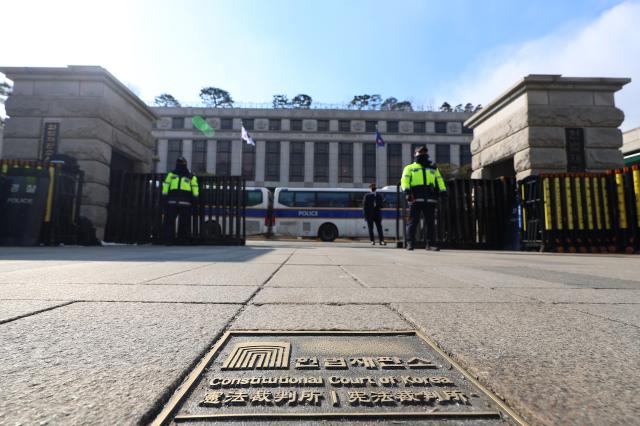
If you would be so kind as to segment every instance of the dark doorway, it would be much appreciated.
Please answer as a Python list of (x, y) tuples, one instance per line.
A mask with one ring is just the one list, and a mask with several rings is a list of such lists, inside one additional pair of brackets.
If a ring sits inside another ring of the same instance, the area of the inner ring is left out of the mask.
[(112, 176), (116, 172), (134, 172), (135, 168), (135, 161), (125, 156), (116, 150), (112, 150), (112, 155), (110, 167)]
[(501, 177), (505, 177), (512, 178), (516, 176), (513, 157), (509, 158), (501, 161), (484, 167), (486, 173), (485, 178), (490, 179), (497, 179)]

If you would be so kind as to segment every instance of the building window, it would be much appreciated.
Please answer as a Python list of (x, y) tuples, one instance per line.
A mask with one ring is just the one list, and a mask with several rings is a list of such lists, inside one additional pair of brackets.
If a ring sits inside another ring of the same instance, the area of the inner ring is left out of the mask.
[(269, 119), (269, 130), (272, 131), (280, 131), (281, 129), (281, 119)]
[(398, 129), (399, 125), (398, 126), (398, 121), (387, 121), (387, 133), (398, 133)]
[(349, 142), (341, 142), (338, 147), (339, 151), (338, 178), (340, 183), (347, 182), (353, 182), (353, 144)]
[(329, 143), (323, 142), (319, 142), (314, 144), (314, 182), (329, 182)]
[(470, 145), (460, 145), (460, 165), (466, 165), (471, 163), (471, 156)]
[(289, 180), (292, 182), (304, 182), (305, 156), (305, 142), (291, 142), (290, 145), (289, 176)]
[(280, 142), (270, 141), (266, 143), (265, 170), (265, 181), (280, 181)]
[(378, 122), (374, 120), (367, 120), (365, 123), (365, 131), (368, 132), (372, 133), (376, 131)]
[(242, 145), (242, 177), (250, 181), (254, 181), (255, 179), (256, 150), (255, 145), (244, 143)]
[(192, 163), (191, 170), (194, 174), (205, 173), (206, 171), (206, 163), (207, 141), (205, 140), (197, 140), (193, 141), (192, 148)]
[(328, 132), (330, 127), (329, 124), (329, 120), (317, 120), (317, 131), (322, 132)]
[(290, 127), (292, 131), (302, 131), (302, 120), (300, 119), (292, 119), (290, 122), (291, 126)]
[(168, 170), (172, 170), (175, 165), (177, 158), (182, 156), (182, 140), (175, 140), (173, 139), (168, 141), (167, 162), (167, 166)]
[(231, 118), (221, 118), (220, 125), (222, 130), (231, 130), (233, 127), (233, 119)]
[(174, 129), (184, 129), (184, 117), (173, 117), (172, 120), (171, 128)]
[(437, 144), (436, 147), (436, 163), (439, 164), (447, 164), (451, 163), (450, 152), (450, 145), (448, 144)]
[(414, 133), (426, 133), (426, 123), (423, 121), (415, 121), (414, 124)]
[(158, 157), (159, 149), (159, 140), (157, 139), (156, 138), (154, 142), (154, 146), (153, 153), (154, 157)]
[(400, 180), (402, 173), (403, 164), (402, 163), (402, 144), (397, 143), (387, 144), (387, 167), (388, 185), (397, 185)]
[(338, 125), (339, 123), (339, 131), (342, 132), (350, 132), (351, 128), (350, 120), (339, 120)]
[(473, 134), (473, 129), (468, 127), (465, 127), (461, 122), (462, 130), (462, 134)]
[(224, 140), (226, 141), (217, 141), (216, 158), (216, 174), (218, 175), (227, 176), (231, 174), (231, 141)]
[(446, 134), (447, 132), (447, 123), (445, 122), (435, 122), (435, 132), (437, 133)]
[(376, 150), (377, 148), (375, 143), (364, 143), (363, 146), (363, 182), (375, 183), (376, 178)]
[(242, 126), (247, 130), (254, 130), (254, 119), (242, 119)]

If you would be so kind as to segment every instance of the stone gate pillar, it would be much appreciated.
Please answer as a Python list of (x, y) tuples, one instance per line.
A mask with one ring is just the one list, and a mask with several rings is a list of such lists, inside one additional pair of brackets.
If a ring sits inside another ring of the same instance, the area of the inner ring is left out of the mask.
[[(14, 88), (5, 105), (10, 118), (6, 122), (2, 158), (40, 160), (51, 154), (65, 154), (75, 158), (85, 175), (80, 214), (91, 220), (97, 230), (97, 237), (102, 240), (107, 219), (107, 211), (110, 195), (110, 175), (117, 170), (126, 170), (134, 172), (150, 172), (152, 167), (153, 138), (151, 132), (152, 122), (158, 119), (149, 107), (105, 69), (98, 66), (69, 66), (65, 68), (4, 67), (0, 69), (14, 84)], [(47, 140), (47, 148), (44, 144), (44, 131), (52, 126), (57, 130), (55, 140)]]
[(535, 174), (561, 172), (600, 172), (623, 166), (621, 151), (622, 135), (618, 127), (624, 121), (624, 113), (614, 105), (614, 93), (632, 80), (625, 78), (589, 78), (563, 77), (559, 75), (530, 75), (525, 77), (481, 110), (472, 115), (464, 124), (473, 129), (474, 137), (471, 143), (473, 178), (496, 178), (502, 175), (514, 175), (519, 179)]

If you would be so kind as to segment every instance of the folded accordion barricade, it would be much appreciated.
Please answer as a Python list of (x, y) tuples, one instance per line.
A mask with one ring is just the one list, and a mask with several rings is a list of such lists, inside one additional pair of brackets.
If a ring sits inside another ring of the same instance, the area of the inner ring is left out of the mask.
[(639, 250), (640, 206), (640, 171), (636, 165), (630, 168), (613, 170), (606, 173), (574, 173), (544, 174), (527, 178), (519, 182), (522, 213), (522, 223), (521, 230), (525, 247), (561, 252), (580, 252), (584, 253), (613, 252), (622, 251), (630, 254)]

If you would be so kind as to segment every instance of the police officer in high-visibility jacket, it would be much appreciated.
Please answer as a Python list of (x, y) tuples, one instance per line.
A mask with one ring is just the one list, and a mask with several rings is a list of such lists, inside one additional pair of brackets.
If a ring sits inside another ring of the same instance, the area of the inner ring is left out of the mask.
[(404, 168), (401, 180), (401, 185), (410, 207), (410, 217), (407, 229), (407, 250), (414, 250), (415, 233), (422, 213), (424, 215), (426, 230), (426, 250), (440, 251), (434, 244), (435, 238), (435, 210), (439, 197), (446, 195), (446, 188), (443, 177), (438, 169), (429, 159), (426, 146), (420, 146), (415, 151), (415, 161)]
[(178, 228), (178, 238), (179, 242), (185, 242), (189, 240), (192, 208), (192, 203), (199, 197), (199, 189), (197, 177), (191, 174), (187, 166), (187, 162), (183, 157), (179, 157), (176, 161), (176, 165), (174, 170), (168, 173), (163, 184), (162, 191), (165, 207), (165, 243), (171, 243), (175, 242), (175, 222), (177, 217), (179, 221)]

